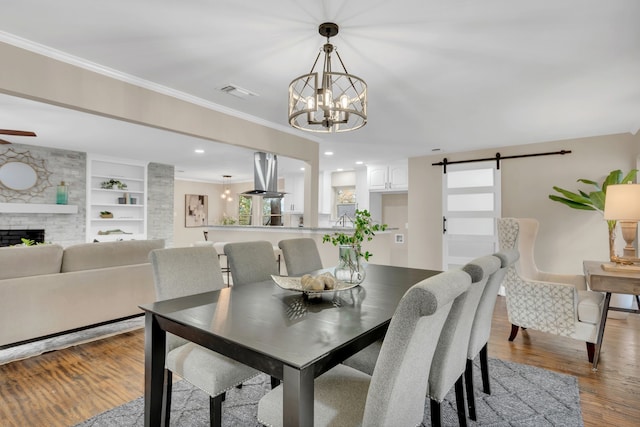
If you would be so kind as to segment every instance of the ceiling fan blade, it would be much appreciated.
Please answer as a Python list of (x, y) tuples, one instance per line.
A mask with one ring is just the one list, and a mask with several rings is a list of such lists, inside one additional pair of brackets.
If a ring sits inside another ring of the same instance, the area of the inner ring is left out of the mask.
[(11, 130), (7, 129), (0, 129), (0, 134), (16, 136), (24, 136), (35, 137), (36, 135), (34, 132), (30, 131)]
[(11, 144), (11, 142), (1, 139), (0, 140), (0, 144)]

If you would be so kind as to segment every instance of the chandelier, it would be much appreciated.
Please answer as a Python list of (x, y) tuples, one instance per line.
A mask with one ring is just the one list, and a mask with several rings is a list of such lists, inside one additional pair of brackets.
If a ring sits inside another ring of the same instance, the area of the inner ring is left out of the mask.
[(223, 175), (223, 190), (221, 194), (221, 198), (226, 201), (229, 202), (233, 201), (233, 198), (231, 196), (231, 192), (228, 186), (229, 186), (229, 180), (231, 177), (231, 175)]
[[(289, 122), (293, 127), (307, 131), (324, 133), (337, 132), (344, 132), (359, 129), (367, 123), (367, 86), (365, 81), (347, 72), (346, 68), (338, 52), (329, 41), (330, 37), (337, 35), (339, 28), (336, 23), (324, 23), (319, 26), (319, 33), (327, 39), (326, 43), (318, 54), (309, 74), (303, 75), (293, 80), (289, 87)], [(331, 55), (334, 51), (344, 72), (332, 72)], [(314, 70), (320, 57), (324, 51), (324, 63), (321, 76)]]

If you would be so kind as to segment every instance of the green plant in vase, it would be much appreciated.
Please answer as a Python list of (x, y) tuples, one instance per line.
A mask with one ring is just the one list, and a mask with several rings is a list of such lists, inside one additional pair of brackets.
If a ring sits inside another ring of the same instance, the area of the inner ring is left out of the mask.
[(127, 188), (127, 184), (115, 179), (110, 179), (107, 181), (105, 181), (101, 183), (101, 188), (104, 189), (113, 189), (115, 185), (115, 187), (120, 190), (123, 190)]
[[(549, 195), (550, 199), (561, 203), (574, 209), (597, 211), (603, 214), (605, 204), (606, 192), (608, 185), (627, 183), (635, 180), (638, 170), (634, 169), (624, 176), (621, 170), (611, 171), (604, 181), (600, 184), (592, 180), (584, 179), (578, 179), (577, 182), (581, 182), (585, 184), (591, 185), (595, 188), (594, 191), (588, 193), (581, 190), (577, 193), (554, 186), (553, 188), (556, 192), (560, 193), (563, 197), (556, 195)], [(609, 235), (609, 251), (611, 260), (615, 259), (615, 232), (617, 220), (607, 220), (608, 231)]]
[(339, 246), (339, 264), (335, 270), (336, 279), (346, 283), (360, 283), (364, 280), (365, 274), (364, 266), (362, 264), (362, 257), (366, 262), (373, 254), (368, 251), (362, 252), (362, 243), (365, 241), (371, 241), (375, 235), (375, 232), (386, 230), (388, 224), (381, 224), (373, 222), (370, 212), (366, 210), (356, 210), (353, 222), (354, 226), (351, 232), (342, 231), (323, 235), (323, 243), (330, 242), (335, 246)]

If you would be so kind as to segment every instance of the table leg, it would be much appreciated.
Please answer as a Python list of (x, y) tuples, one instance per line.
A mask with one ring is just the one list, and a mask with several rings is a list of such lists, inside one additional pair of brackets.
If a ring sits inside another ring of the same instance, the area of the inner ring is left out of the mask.
[(309, 427), (313, 427), (314, 417), (314, 381), (312, 369), (299, 370), (285, 365), (283, 369), (283, 425), (286, 427), (290, 426)]
[(155, 317), (152, 313), (148, 312), (145, 315), (145, 379), (144, 402), (144, 423), (145, 427), (160, 426), (164, 424), (163, 399), (163, 394), (165, 390), (165, 375), (164, 375), (166, 344), (166, 332), (160, 328)]
[(611, 292), (607, 292), (604, 299), (601, 317), (597, 338), (597, 341), (593, 360), (592, 371), (597, 371), (597, 366), (601, 349), (604, 332), (611, 296)]

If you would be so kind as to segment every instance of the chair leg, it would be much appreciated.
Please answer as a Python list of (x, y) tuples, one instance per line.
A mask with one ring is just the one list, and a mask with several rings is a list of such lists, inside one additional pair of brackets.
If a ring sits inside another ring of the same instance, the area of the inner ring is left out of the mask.
[(586, 344), (588, 356), (589, 363), (593, 363), (594, 356), (595, 352), (595, 345), (594, 343), (586, 342)]
[(467, 427), (466, 410), (464, 399), (464, 393), (463, 374), (458, 379), (455, 384), (455, 390), (457, 410), (459, 422), (460, 427)]
[(438, 402), (432, 399), (430, 399), (430, 410), (431, 426), (434, 427), (442, 427), (441, 406), (440, 402)]
[(224, 399), (224, 393), (214, 397), (210, 396), (209, 400), (210, 406), (210, 423), (211, 427), (221, 427), (222, 402)]
[(467, 406), (469, 414), (469, 418), (475, 421), (477, 420), (476, 416), (475, 403), (474, 393), (473, 376), (473, 361), (467, 358), (465, 371), (464, 375), (466, 392), (467, 396)]
[(488, 355), (487, 348), (488, 344), (485, 344), (480, 351), (480, 362), (482, 378), (483, 386), (483, 390), (485, 394), (491, 394), (490, 386), (490, 382), (488, 360)]
[(272, 376), (271, 379), (271, 389), (273, 389), (277, 387), (280, 383), (280, 380)]
[(508, 340), (511, 341), (513, 341), (516, 337), (518, 333), (519, 329), (519, 326), (515, 325), (512, 324), (511, 331), (511, 333)]
[(164, 372), (165, 378), (164, 389), (164, 401), (163, 401), (165, 417), (164, 423), (165, 427), (169, 427), (170, 423), (171, 398), (172, 394), (172, 372), (166, 368)]

